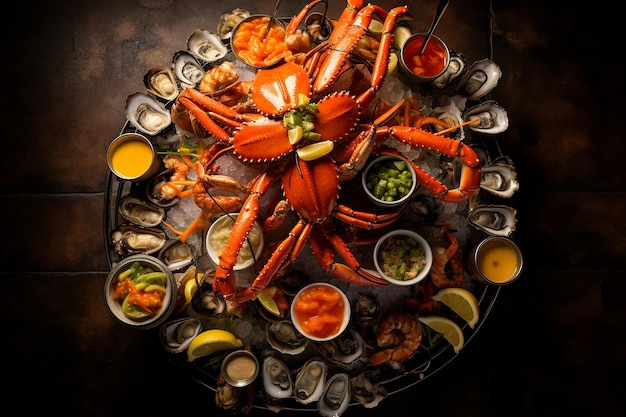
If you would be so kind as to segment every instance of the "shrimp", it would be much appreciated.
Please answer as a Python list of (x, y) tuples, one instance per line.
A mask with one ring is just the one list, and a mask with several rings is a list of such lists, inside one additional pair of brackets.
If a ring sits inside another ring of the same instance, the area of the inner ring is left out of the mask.
[(370, 364), (374, 366), (382, 364), (388, 360), (399, 361), (409, 358), (420, 346), (422, 338), (422, 329), (420, 324), (410, 313), (398, 312), (390, 315), (378, 324), (376, 335), (376, 339), (378, 346), (384, 349), (375, 352), (369, 356), (368, 360)]
[(163, 161), (165, 168), (174, 170), (168, 182), (163, 183), (159, 188), (154, 190), (154, 192), (159, 194), (159, 199), (166, 200), (172, 200), (177, 197), (181, 197), (185, 195), (183, 192), (185, 185), (175, 183), (186, 181), (190, 168), (188, 164), (178, 157), (168, 156)]
[(442, 236), (446, 237), (450, 244), (448, 248), (438, 247), (433, 248), (433, 260), (430, 272), (430, 277), (432, 282), (438, 289), (450, 287), (460, 287), (464, 279), (464, 271), (461, 258), (458, 253), (458, 243), (456, 237), (444, 226), (441, 230)]
[(239, 77), (238, 73), (235, 71), (233, 62), (225, 61), (220, 65), (212, 68), (206, 71), (201, 81), (199, 90), (204, 93), (212, 93), (217, 91), (234, 83)]

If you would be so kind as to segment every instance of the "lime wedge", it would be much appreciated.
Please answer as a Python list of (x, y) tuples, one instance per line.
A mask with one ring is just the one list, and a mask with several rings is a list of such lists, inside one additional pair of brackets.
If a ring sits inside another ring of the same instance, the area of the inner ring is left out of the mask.
[(303, 130), (302, 126), (298, 125), (295, 126), (295, 127), (288, 129), (288, 136), (290, 144), (293, 145), (297, 144), (302, 138), (303, 136)]
[(267, 291), (263, 291), (257, 294), (257, 299), (266, 310), (273, 315), (277, 317), (281, 317), (280, 311), (276, 302)]

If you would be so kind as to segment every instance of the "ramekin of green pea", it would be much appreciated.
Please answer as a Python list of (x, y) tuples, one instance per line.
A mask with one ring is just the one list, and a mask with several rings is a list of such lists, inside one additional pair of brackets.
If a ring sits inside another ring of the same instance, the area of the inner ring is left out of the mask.
[(409, 161), (398, 155), (383, 155), (374, 158), (370, 161), (362, 173), (362, 185), (368, 197), (377, 205), (383, 207), (394, 207), (405, 203), (413, 194), (417, 186), (416, 174)]

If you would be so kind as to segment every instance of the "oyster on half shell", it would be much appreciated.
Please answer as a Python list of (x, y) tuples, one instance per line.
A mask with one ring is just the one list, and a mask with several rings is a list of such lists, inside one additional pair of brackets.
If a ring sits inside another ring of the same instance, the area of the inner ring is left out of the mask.
[(215, 33), (202, 29), (195, 29), (187, 40), (187, 49), (191, 55), (205, 62), (214, 62), (224, 57), (228, 51), (226, 47)]
[(463, 118), (466, 122), (477, 118), (480, 122), (468, 124), (468, 126), (471, 130), (482, 133), (491, 134), (496, 134), (504, 132), (508, 128), (509, 124), (508, 116), (506, 110), (494, 101), (494, 100), (490, 100), (471, 108), (466, 111)]
[(465, 70), (467, 66), (467, 61), (464, 55), (458, 52), (450, 51), (450, 59), (449, 64), (444, 73), (432, 81), (432, 85), (437, 88), (442, 89), (450, 85), (462, 75)]
[(327, 366), (324, 361), (317, 359), (309, 359), (303, 366), (296, 376), (294, 383), (295, 398), (298, 403), (307, 404), (318, 400), (321, 396), (325, 386), (327, 370)]
[(500, 236), (510, 236), (515, 231), (517, 219), (516, 218), (516, 210), (510, 207), (503, 205), (477, 205), (468, 213), (468, 222), (474, 227), (491, 235)]
[(127, 97), (125, 108), (128, 120), (133, 126), (142, 132), (152, 136), (156, 135), (171, 125), (171, 116), (169, 111), (165, 109), (164, 105), (152, 97), (142, 93), (134, 93)]
[(202, 324), (200, 320), (196, 318), (187, 317), (164, 323), (160, 329), (159, 335), (162, 345), (167, 352), (178, 353), (184, 351), (195, 337), (199, 334), (202, 329)]
[(273, 323), (268, 323), (266, 330), (267, 341), (274, 349), (283, 354), (292, 355), (296, 355), (302, 353), (307, 347), (309, 343), (309, 339), (299, 333), (291, 321), (287, 320), (283, 320)]
[(480, 188), (485, 190), (495, 195), (506, 198), (511, 197), (519, 188), (519, 183), (516, 177), (515, 167), (508, 159), (495, 162), (490, 165), (483, 166), (481, 176)]
[(159, 251), (164, 245), (167, 238), (164, 232), (155, 228), (146, 228), (134, 225), (124, 224), (116, 228), (111, 235), (111, 239), (117, 253), (122, 256), (127, 256), (135, 254), (151, 254)]
[(204, 75), (205, 72), (196, 59), (196, 58), (186, 51), (179, 51), (174, 54), (172, 61), (173, 70), (176, 77), (184, 87), (192, 87), (198, 84)]
[(177, 96), (179, 92), (176, 78), (171, 68), (163, 65), (157, 65), (148, 70), (143, 79), (146, 89), (153, 94), (168, 101), (174, 100)]
[(477, 100), (489, 93), (497, 85), (502, 73), (498, 65), (494, 62), (488, 59), (474, 62), (468, 69), (459, 82), (456, 89), (457, 93), (468, 98), (468, 100)]
[(279, 410), (280, 403), (293, 395), (293, 381), (291, 377), (290, 371), (286, 364), (276, 357), (268, 356), (263, 360), (262, 367), (262, 373), (261, 377), (265, 401), (269, 408), (273, 410)]
[(362, 373), (350, 379), (351, 384), (352, 398), (367, 408), (372, 408), (377, 406), (381, 401), (387, 397), (387, 390), (380, 384), (374, 383), (369, 379), (365, 373)]
[(327, 382), (323, 393), (318, 402), (318, 412), (323, 417), (338, 417), (342, 415), (348, 407), (351, 399), (350, 377), (345, 373), (337, 373), (330, 378)]
[(159, 225), (165, 216), (165, 212), (163, 208), (154, 206), (144, 201), (132, 196), (125, 196), (120, 202), (118, 209), (119, 213), (127, 220), (137, 225), (145, 227), (155, 227)]

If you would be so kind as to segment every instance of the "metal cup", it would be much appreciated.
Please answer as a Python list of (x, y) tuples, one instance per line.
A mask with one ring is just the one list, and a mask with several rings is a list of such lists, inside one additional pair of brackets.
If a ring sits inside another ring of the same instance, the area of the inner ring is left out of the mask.
[[(430, 83), (444, 73), (448, 66), (450, 61), (450, 52), (446, 43), (440, 38), (435, 35), (431, 35), (425, 50), (420, 59), (416, 58), (426, 36), (426, 33), (415, 33), (406, 39), (400, 51), (400, 62), (403, 72), (412, 81), (419, 83)], [(425, 72), (416, 72), (417, 62), (431, 63), (420, 68)], [(433, 63), (440, 59), (439, 54), (443, 55), (441, 62)]]
[(158, 173), (161, 167), (161, 160), (149, 139), (142, 135), (137, 133), (125, 133), (115, 138), (109, 146), (107, 153), (107, 161), (109, 168), (119, 179), (123, 180), (139, 182), (144, 181), (152, 177)]
[(513, 241), (507, 238), (498, 236), (492, 236), (483, 240), (474, 247), (467, 258), (466, 267), (473, 279), (484, 284), (491, 285), (503, 285), (510, 284), (518, 278), (521, 272), (523, 265), (523, 258), (520, 249)]

